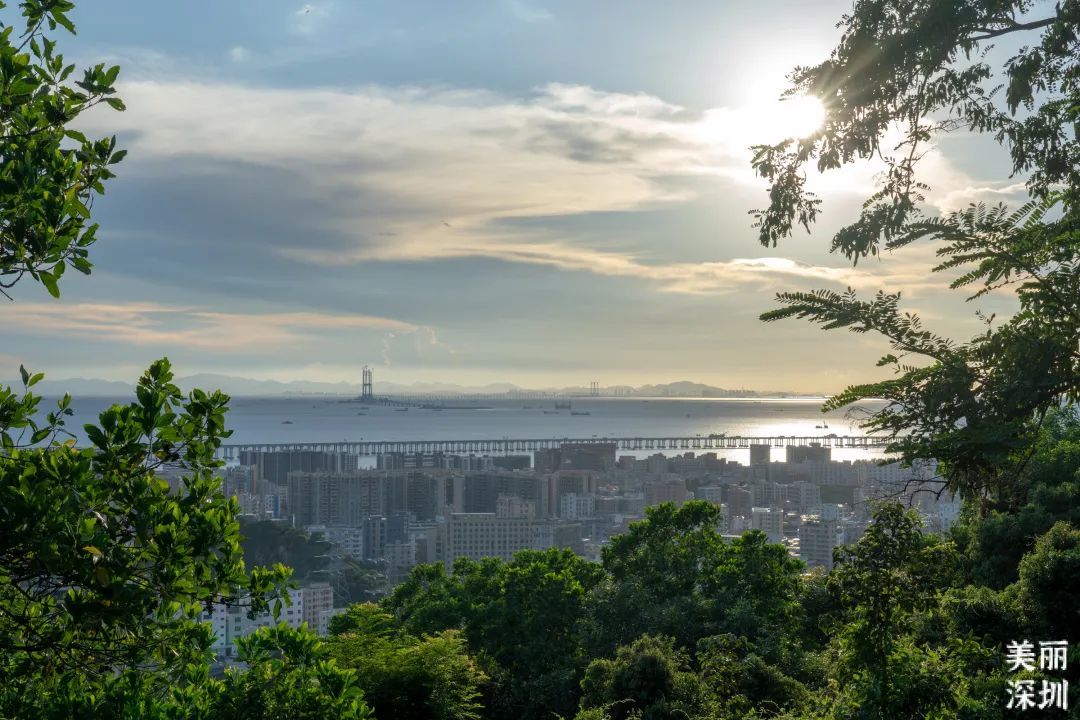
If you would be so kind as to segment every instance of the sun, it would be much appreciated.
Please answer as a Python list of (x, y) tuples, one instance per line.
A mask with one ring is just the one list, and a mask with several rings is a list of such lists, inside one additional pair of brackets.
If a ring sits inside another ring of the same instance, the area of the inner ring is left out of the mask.
[(772, 97), (736, 107), (714, 108), (706, 111), (702, 120), (693, 129), (694, 135), (706, 143), (731, 152), (741, 152), (752, 145), (779, 142), (785, 139), (807, 137), (821, 128), (826, 118), (826, 111), (821, 101), (815, 97), (802, 95), (783, 98)]
[(811, 96), (799, 95), (783, 99), (778, 105), (777, 111), (779, 116), (776, 121), (776, 130), (780, 132), (786, 137), (800, 138), (809, 136), (821, 128), (825, 120), (826, 113), (823, 105), (819, 99)]

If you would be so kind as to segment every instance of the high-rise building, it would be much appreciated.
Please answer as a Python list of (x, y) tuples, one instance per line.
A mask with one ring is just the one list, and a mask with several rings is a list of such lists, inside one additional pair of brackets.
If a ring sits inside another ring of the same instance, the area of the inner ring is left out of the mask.
[(617, 443), (564, 443), (560, 446), (561, 460), (560, 469), (573, 470), (586, 470), (606, 472), (614, 468), (615, 464), (617, 447)]
[(749, 449), (750, 451), (750, 475), (752, 480), (759, 481), (766, 481), (770, 479), (771, 457), (771, 446), (762, 444), (751, 444)]
[(764, 444), (752, 444), (749, 446), (750, 460), (750, 466), (761, 465), (766, 465), (770, 463), (771, 459), (771, 446)]
[(833, 549), (842, 544), (839, 524), (834, 520), (824, 520), (817, 516), (804, 516), (798, 532), (800, 549), (799, 553), (801, 558), (810, 566), (820, 566), (829, 570), (833, 569)]
[(751, 529), (760, 530), (766, 534), (771, 542), (777, 543), (782, 541), (784, 537), (783, 532), (783, 511), (775, 508), (767, 507), (753, 507), (751, 510)]
[(503, 456), (495, 456), (490, 459), (494, 468), (506, 470), (517, 470), (526, 471), (531, 468), (531, 458), (527, 455), (507, 455)]
[(596, 496), (589, 494), (567, 493), (560, 498), (560, 510), (559, 517), (563, 519), (578, 519), (591, 518), (595, 515), (596, 509)]
[(821, 504), (821, 496), (820, 485), (808, 482), (800, 481), (789, 486), (789, 493), (792, 499), (792, 503), (800, 513), (806, 513), (812, 508)]
[(599, 475), (592, 471), (582, 471), (564, 470), (554, 474), (550, 488), (554, 495), (551, 499), (552, 508), (558, 508), (562, 497), (568, 494), (587, 495), (595, 494), (599, 487)]
[(392, 587), (404, 581), (416, 564), (416, 544), (411, 540), (387, 544), (385, 551), (385, 556), (387, 563), (387, 577), (388, 583)]
[(760, 507), (769, 507), (778, 508), (782, 507), (782, 486), (776, 483), (766, 481), (754, 484), (750, 487), (753, 494), (753, 505)]
[(562, 455), (559, 449), (552, 448), (550, 449), (543, 449), (534, 451), (533, 459), (533, 468), (536, 472), (541, 473), (553, 472), (559, 470), (562, 464)]
[(749, 518), (753, 504), (753, 491), (749, 488), (731, 485), (727, 485), (724, 499), (730, 510), (730, 517), (739, 516)]
[(212, 648), (216, 655), (226, 658), (233, 658), (236, 654), (236, 640), (264, 627), (273, 627), (282, 622), (293, 628), (299, 628), (304, 621), (304, 590), (290, 592), (291, 605), (283, 608), (276, 619), (270, 611), (259, 612), (254, 618), (248, 617), (250, 599), (243, 599), (239, 603), (225, 607), (215, 607), (209, 612), (202, 612), (202, 622), (209, 624), (214, 637)]
[(644, 487), (646, 507), (667, 502), (672, 502), (678, 505), (682, 505), (688, 497), (688, 493), (685, 481), (682, 477), (676, 476), (665, 479), (647, 482)]
[(831, 459), (831, 448), (823, 446), (819, 443), (811, 443), (805, 446), (789, 445), (786, 448), (786, 463), (793, 463), (812, 462), (815, 463), (828, 463)]
[(457, 557), (465, 557), (477, 560), (486, 557), (496, 557), (508, 560), (518, 551), (526, 549), (545, 549), (551, 547), (569, 547), (579, 552), (581, 548), (581, 524), (560, 523), (549, 520), (537, 520), (526, 517), (501, 517), (494, 513), (452, 513), (445, 524), (434, 530), (427, 537), (428, 548), (424, 554), (427, 559), (432, 555), (432, 545), (438, 553), (439, 533), (444, 533), (441, 559), (449, 567)]
[(332, 586), (328, 583), (319, 583), (304, 587), (292, 593), (293, 596), (298, 592), (303, 594), (303, 620), (313, 632), (319, 627), (319, 616), (321, 612), (332, 609), (334, 604), (334, 594)]
[(496, 505), (496, 516), (500, 518), (523, 519), (536, 519), (536, 505), (534, 501), (524, 499), (520, 497), (512, 495), (502, 495), (497, 498)]
[(463, 508), (466, 513), (495, 513), (499, 496), (512, 496), (533, 502), (538, 517), (549, 517), (554, 508), (551, 502), (549, 490), (551, 477), (532, 473), (518, 473), (504, 472), (474, 474), (466, 475), (463, 481)]
[(256, 492), (267, 482), (285, 486), (290, 472), (324, 472), (337, 473), (353, 471), (359, 469), (359, 456), (353, 454), (295, 450), (293, 451), (241, 451), (239, 459), (240, 465), (255, 466), (255, 476), (253, 482)]
[(723, 503), (724, 497), (724, 490), (723, 486), (717, 485), (706, 485), (704, 486), (699, 486), (695, 492), (695, 498), (704, 500), (719, 505)]
[(382, 513), (385, 506), (385, 482), (379, 476), (359, 471), (346, 472), (290, 472), (288, 478), (288, 507), (295, 524), (301, 526), (314, 525), (359, 527), (364, 517)]
[(532, 547), (533, 528), (536, 522), (527, 518), (500, 518), (494, 513), (452, 513), (446, 524), (446, 536), (445, 561), (448, 568), (458, 556), (477, 560), (487, 557), (497, 557), (508, 561), (516, 551)]

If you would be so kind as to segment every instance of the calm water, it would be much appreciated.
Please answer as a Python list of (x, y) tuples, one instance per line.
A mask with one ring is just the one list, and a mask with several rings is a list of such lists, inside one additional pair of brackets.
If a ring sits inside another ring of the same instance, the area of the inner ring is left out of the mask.
[[(233, 399), (227, 419), (233, 432), (230, 443), (322, 442), (371, 440), (618, 437), (623, 436), (689, 436), (725, 433), (729, 435), (778, 436), (862, 435), (854, 417), (844, 410), (821, 414), (819, 399), (581, 399), (572, 401), (572, 410), (554, 408), (554, 401), (502, 401), (485, 403), (485, 409), (451, 409), (437, 410), (411, 408), (407, 411), (324, 398), (264, 398), (242, 397)], [(114, 402), (128, 401), (120, 398), (76, 398), (73, 402), (75, 414), (68, 427), (79, 436), (84, 423), (96, 420), (97, 413)], [(833, 452), (835, 460), (868, 458), (866, 451), (839, 450)], [(746, 450), (727, 453), (735, 459), (747, 454)], [(782, 450), (773, 458), (782, 459)]]

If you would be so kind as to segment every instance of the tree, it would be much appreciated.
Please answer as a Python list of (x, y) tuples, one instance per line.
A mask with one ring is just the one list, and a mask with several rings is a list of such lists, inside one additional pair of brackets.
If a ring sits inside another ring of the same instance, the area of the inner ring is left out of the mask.
[(1029, 460), (1017, 479), (1017, 487), (1025, 500), (1010, 512), (992, 509), (981, 513), (967, 512), (952, 534), (963, 550), (965, 563), (972, 582), (1001, 590), (1018, 579), (1020, 561), (1034, 546), (1036, 539), (1048, 531), (1057, 522), (1064, 521), (1074, 526), (1080, 525), (1080, 415), (1075, 408), (1051, 411), (1039, 431)]
[(82, 113), (101, 103), (122, 111), (125, 105), (115, 94), (114, 84), (120, 69), (99, 64), (84, 71), (82, 81), (68, 82), (75, 69), (56, 50), (56, 42), (46, 34), (60, 27), (73, 34), (76, 30), (67, 15), (75, 6), (68, 0), (25, 0), (19, 4), (22, 12), (21, 30), (16, 35), (16, 25), (0, 20), (0, 199), (0, 295), (26, 275), (42, 283), (55, 298), (59, 296), (58, 281), (67, 267), (89, 274), (88, 248), (96, 239), (97, 224), (88, 224), (93, 197), (104, 192), (104, 183), (114, 175), (109, 168), (123, 158), (125, 151), (116, 149), (116, 137), (90, 140), (69, 125)]
[(419, 566), (383, 603), (413, 633), (433, 633), (459, 627), (493, 682), (489, 692), (488, 711), (500, 717), (547, 717), (552, 713), (568, 716), (577, 708), (580, 678), (588, 661), (583, 645), (581, 625), (586, 616), (589, 592), (600, 581), (601, 568), (562, 548), (543, 551), (520, 551), (508, 563), (493, 557), (477, 561), (459, 558), (448, 575), (442, 565)]
[[(0, 389), (0, 679), (0, 717), (241, 720), (245, 718), (359, 720), (372, 716), (355, 687), (353, 673), (336, 668), (312, 634), (278, 626), (238, 642), (247, 671), (229, 672), (223, 682), (209, 678), (210, 628), (199, 620), (203, 610), (241, 600), (253, 614), (280, 605), (289, 572), (284, 566), (246, 571), (239, 541), (238, 503), (222, 494), (214, 454), (225, 436), (226, 395), (193, 390), (185, 399), (175, 386), (167, 359), (154, 363), (139, 382), (136, 402), (104, 411), (98, 425), (83, 426), (89, 445), (78, 449), (64, 428), (70, 396), (42, 419), (33, 386), (43, 377), (21, 368), (23, 390)], [(89, 274), (88, 250), (98, 227), (88, 223), (92, 202), (124, 155), (113, 138), (91, 141), (68, 125), (83, 112), (101, 103), (123, 110), (113, 88), (119, 69), (98, 65), (86, 71), (81, 82), (65, 84), (73, 72), (46, 34), (59, 26), (73, 33), (69, 0), (25, 0), (20, 4), (26, 29), (16, 38), (13, 25), (0, 20), (0, 295), (28, 275), (58, 297), (58, 280), (68, 266)], [(157, 473), (167, 465), (178, 480), (172, 485)]]
[(800, 562), (790, 556), (782, 545), (769, 544), (764, 534), (754, 530), (727, 544), (719, 534), (721, 508), (705, 501), (691, 501), (679, 508), (669, 503), (647, 508), (645, 519), (632, 524), (628, 532), (616, 537), (602, 550), (602, 564), (607, 576), (594, 592), (594, 620), (590, 631), (593, 654), (603, 655), (643, 634), (673, 636), (678, 647), (691, 648), (703, 637), (726, 633), (749, 637), (770, 657), (782, 652), (797, 623)]
[(241, 519), (241, 546), (245, 562), (249, 566), (271, 565), (280, 562), (292, 570), (294, 580), (302, 586), (315, 582), (332, 582), (335, 590), (334, 601), (336, 606), (345, 607), (353, 603), (372, 600), (385, 585), (385, 575), (376, 568), (372, 562), (364, 562), (340, 553), (331, 543), (292, 527), (274, 521)]
[[(238, 504), (222, 494), (213, 454), (225, 436), (226, 395), (193, 391), (185, 400), (174, 384), (168, 360), (156, 361), (138, 383), (137, 402), (103, 411), (99, 426), (85, 425), (89, 446), (78, 450), (70, 439), (60, 443), (69, 397), (40, 426), (34, 418), (40, 399), (29, 389), (41, 376), (24, 377), (24, 394), (0, 390), (0, 645), (0, 674), (7, 678), (4, 699), (30, 702), (39, 685), (70, 677), (103, 678), (125, 668), (154, 670), (167, 676), (182, 674), (192, 664), (203, 663), (211, 642), (208, 629), (198, 621), (202, 609), (252, 593), (252, 612), (267, 608), (270, 597), (283, 588), (289, 573), (283, 566), (246, 573), (239, 544)], [(183, 475), (176, 489), (155, 473), (167, 464)]]
[[(859, 218), (833, 236), (832, 249), (854, 261), (924, 240), (935, 241), (941, 262), (934, 270), (959, 273), (951, 288), (974, 287), (973, 298), (1004, 289), (1015, 291), (1020, 309), (997, 326), (987, 317), (987, 330), (963, 344), (932, 333), (915, 314), (900, 312), (900, 295), (880, 292), (871, 300), (860, 300), (853, 290), (780, 293), (777, 298), (783, 307), (764, 314), (762, 320), (802, 317), (825, 327), (882, 334), (893, 348), (878, 364), (893, 367), (895, 378), (850, 387), (825, 404), (828, 410), (868, 397), (884, 398), (889, 404), (865, 422), (868, 429), (885, 433), (903, 460), (940, 459), (944, 487), (1011, 509), (1024, 502), (1015, 482), (1046, 412), (1063, 401), (1080, 399), (1080, 140), (1074, 131), (1080, 118), (1080, 1), (1066, 0), (1052, 5), (1031, 0), (859, 0), (841, 22), (843, 35), (830, 57), (819, 65), (794, 69), (790, 93), (816, 95), (827, 109), (824, 125), (809, 136), (755, 148), (754, 168), (771, 183), (768, 208), (756, 212), (761, 242), (774, 245), (800, 224), (808, 231), (818, 216), (820, 201), (805, 189), (804, 165), (827, 171), (861, 159), (878, 158), (886, 165), (879, 188), (867, 201)], [(990, 135), (1008, 151), (1016, 174), (1025, 175), (1031, 201), (1014, 211), (977, 205), (938, 218), (926, 213), (926, 186), (917, 179), (918, 162), (932, 138), (959, 128)], [(1003, 37), (1027, 43), (995, 72), (984, 54), (992, 40)], [(902, 139), (892, 148), (882, 145), (887, 129), (899, 127)]]
[(593, 717), (587, 711), (600, 710), (609, 720), (624, 720), (637, 717), (647, 720), (683, 719), (708, 716), (712, 699), (700, 678), (691, 670), (689, 656), (676, 648), (672, 638), (645, 636), (639, 638), (629, 645), (618, 648), (613, 659), (595, 659), (589, 666), (582, 681), (582, 710), (587, 712), (578, 717)]
[(294, 630), (283, 624), (272, 628), (261, 628), (253, 634), (238, 640), (238, 659), (249, 666), (245, 671), (229, 670), (222, 683), (211, 687), (208, 720), (367, 720), (375, 716), (358, 686), (355, 671), (340, 668), (328, 656), (329, 652), (312, 632)]
[(856, 545), (836, 551), (841, 562), (827, 580), (845, 609), (843, 624), (838, 628), (840, 685), (844, 688), (843, 697), (858, 704), (864, 718), (926, 717), (937, 708), (952, 706), (954, 700), (948, 688), (941, 688), (940, 677), (928, 669), (945, 667), (945, 657), (923, 649), (910, 640), (912, 616), (936, 606), (940, 592), (952, 584), (957, 560), (952, 546), (919, 532), (921, 522), (914, 511), (905, 511), (897, 504), (885, 504), (875, 510), (872, 523)]
[(481, 716), (480, 687), (488, 679), (468, 652), (460, 631), (450, 630), (420, 637), (410, 634), (396, 624), (393, 615), (371, 603), (351, 606), (345, 615), (334, 617), (331, 627), (333, 636), (327, 643), (331, 655), (343, 666), (356, 669), (359, 684), (378, 717), (406, 720), (478, 720)]
[(1034, 549), (1021, 560), (1018, 584), (1018, 600), (1028, 627), (1042, 639), (1074, 638), (1080, 630), (1080, 616), (1075, 605), (1075, 589), (1080, 581), (1080, 530), (1064, 522), (1058, 522), (1036, 541)]

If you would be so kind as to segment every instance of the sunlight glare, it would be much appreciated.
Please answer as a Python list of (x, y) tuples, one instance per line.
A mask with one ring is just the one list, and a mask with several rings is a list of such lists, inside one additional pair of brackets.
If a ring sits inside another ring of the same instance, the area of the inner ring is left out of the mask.
[(801, 95), (784, 99), (780, 104), (779, 110), (780, 116), (777, 126), (786, 137), (802, 138), (810, 135), (822, 127), (825, 119), (825, 110), (820, 100), (815, 97)]

